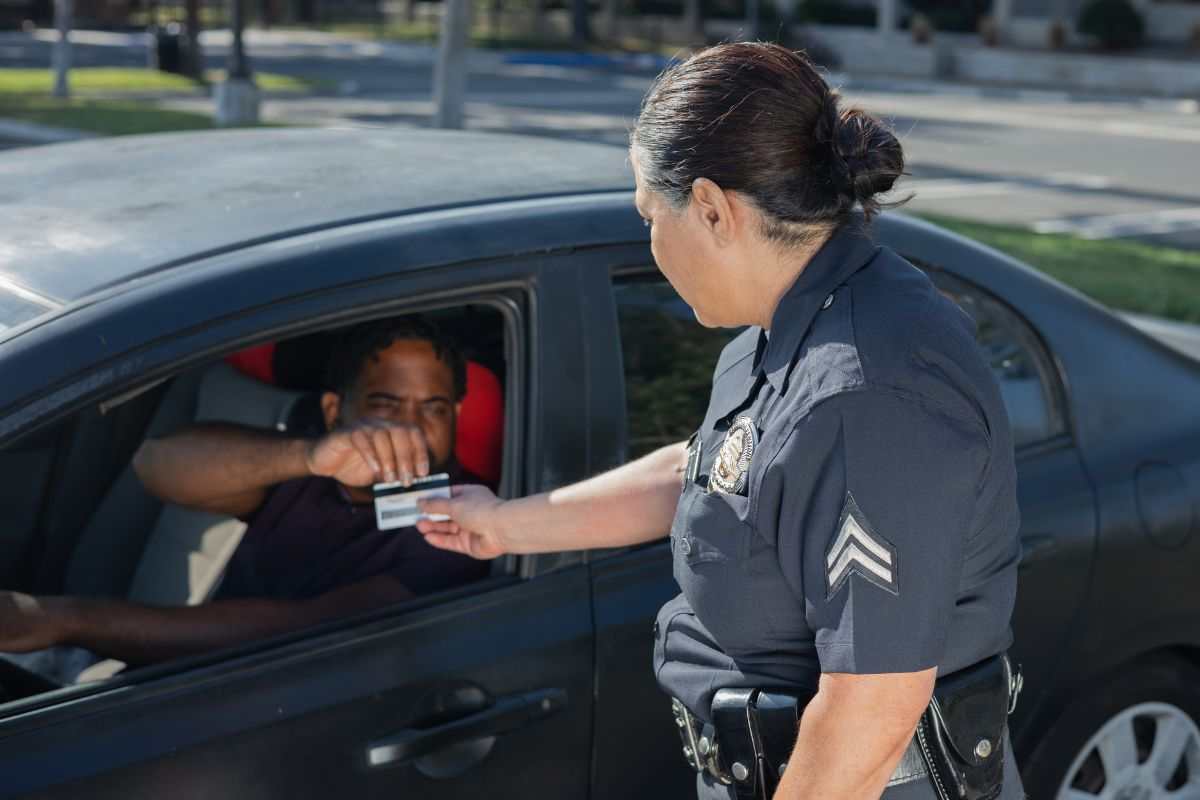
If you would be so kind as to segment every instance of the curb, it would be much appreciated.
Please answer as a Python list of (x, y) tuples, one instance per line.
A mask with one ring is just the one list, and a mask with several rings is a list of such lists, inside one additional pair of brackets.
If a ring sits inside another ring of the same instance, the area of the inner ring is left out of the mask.
[(617, 54), (587, 53), (564, 51), (518, 51), (505, 55), (502, 63), (518, 65), (540, 65), (581, 68), (617, 69), (635, 71), (661, 71), (678, 62), (675, 58), (649, 53), (621, 53)]
[(68, 128), (62, 128), (15, 120), (0, 118), (0, 138), (10, 139), (26, 144), (48, 144), (75, 141), (84, 139), (95, 138), (95, 134)]

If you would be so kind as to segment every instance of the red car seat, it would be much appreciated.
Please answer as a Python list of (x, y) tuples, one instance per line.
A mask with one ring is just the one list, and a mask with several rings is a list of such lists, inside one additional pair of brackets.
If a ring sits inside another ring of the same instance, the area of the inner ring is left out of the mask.
[[(500, 480), (503, 445), (504, 409), (503, 388), (495, 373), (480, 363), (468, 360), (466, 389), (458, 419), (455, 452), (459, 464), (466, 470), (480, 477), (493, 489), (497, 486)], [(275, 343), (269, 343), (241, 350), (226, 357), (226, 361), (245, 375), (272, 385), (276, 383), (274, 368)]]

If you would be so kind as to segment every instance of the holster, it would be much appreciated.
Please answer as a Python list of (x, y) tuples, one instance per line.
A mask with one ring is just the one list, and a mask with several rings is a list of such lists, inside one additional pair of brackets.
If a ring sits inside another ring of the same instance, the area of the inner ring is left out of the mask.
[(1013, 708), (1021, 686), (1020, 673), (1014, 674), (1006, 655), (1002, 654), (937, 680), (931, 702), (919, 721), (917, 732), (918, 742), (936, 792), (941, 800), (993, 800), (1001, 794), (1003, 776), (1006, 721)]
[(715, 694), (712, 707), (713, 724), (720, 735), (718, 759), (721, 772), (733, 778), (732, 784), (739, 800), (760, 800), (772, 797), (784, 770), (794, 744), (801, 714), (814, 694), (810, 693), (795, 694), (752, 689), (723, 689)]

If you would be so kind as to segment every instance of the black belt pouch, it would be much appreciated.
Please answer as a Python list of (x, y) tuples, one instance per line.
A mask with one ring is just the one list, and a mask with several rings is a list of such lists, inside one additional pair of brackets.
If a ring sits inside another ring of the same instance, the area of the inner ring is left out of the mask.
[(1009, 711), (1010, 669), (1005, 656), (997, 656), (937, 680), (930, 705), (920, 719), (917, 732), (919, 743), (937, 793), (942, 800), (993, 800), (999, 797), (1002, 786), (1006, 721)]

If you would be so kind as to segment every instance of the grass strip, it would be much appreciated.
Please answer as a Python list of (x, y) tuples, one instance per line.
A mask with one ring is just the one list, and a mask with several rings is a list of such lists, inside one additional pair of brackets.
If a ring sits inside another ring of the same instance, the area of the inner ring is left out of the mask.
[(1200, 252), (1128, 240), (1088, 240), (1065, 234), (1038, 234), (1017, 226), (991, 224), (942, 215), (920, 214), (922, 218), (993, 247), (1034, 267), (1112, 308), (1200, 324)]

